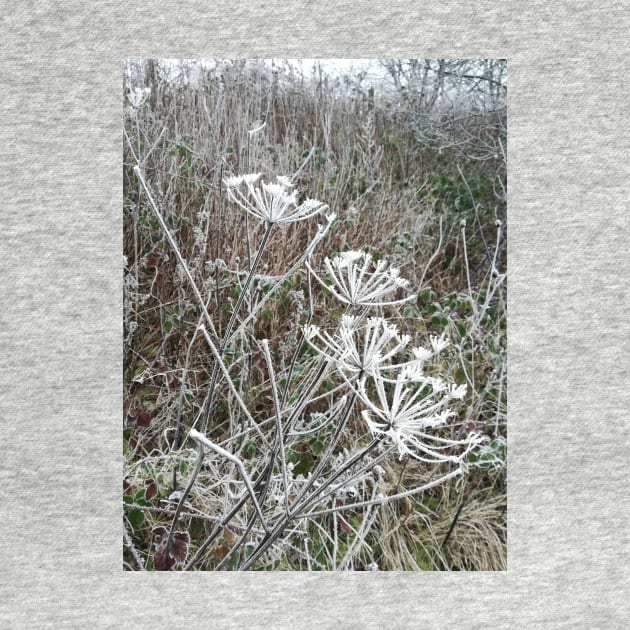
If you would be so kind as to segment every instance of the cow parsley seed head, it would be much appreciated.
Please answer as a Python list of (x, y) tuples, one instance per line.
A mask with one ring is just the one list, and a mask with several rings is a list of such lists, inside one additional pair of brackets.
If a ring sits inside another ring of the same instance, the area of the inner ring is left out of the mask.
[(415, 347), (417, 348), (412, 348), (412, 352), (416, 361), (420, 364), (424, 363), (427, 360), (433, 356), (433, 353), (427, 349), (422, 347)]
[(471, 449), (479, 443), (480, 439), (478, 435), (472, 435), (460, 440), (452, 440), (430, 433), (433, 429), (445, 425), (455, 413), (448, 407), (450, 400), (462, 398), (466, 392), (466, 386), (452, 386), (439, 378), (424, 376), (411, 366), (405, 366), (397, 375), (392, 387), (386, 388), (384, 379), (374, 378), (370, 382), (374, 385), (368, 389), (366, 377), (358, 380), (357, 391), (366, 408), (362, 412), (362, 416), (370, 431), (375, 435), (384, 435), (396, 446), (401, 457), (407, 454), (417, 460), (430, 463), (435, 463), (445, 461), (460, 462)]
[(288, 189), (289, 188), (293, 188), (294, 186), (290, 178), (285, 176), (278, 175), (277, 177), (276, 175), (276, 181), (281, 185)]
[(258, 184), (261, 174), (257, 173), (231, 177), (224, 180), (230, 199), (245, 211), (268, 224), (281, 223), (289, 223), (309, 218), (325, 209), (327, 205), (312, 199), (308, 199), (301, 204), (297, 202), (298, 195), (289, 178), (282, 176), (277, 177), (275, 183), (267, 183), (263, 181)]
[(438, 337), (434, 336), (430, 336), (430, 341), (434, 354), (438, 354), (444, 350), (451, 342), (446, 338), (444, 332)]
[(398, 269), (390, 266), (386, 261), (382, 260), (375, 261), (369, 253), (356, 251), (347, 251), (341, 253), (333, 258), (325, 258), (324, 264), (332, 282), (325, 282), (309, 265), (309, 269), (320, 283), (332, 292), (334, 296), (342, 302), (354, 306), (379, 306), (397, 304), (414, 299), (414, 295), (398, 300), (390, 300), (391, 295), (401, 288), (407, 288), (410, 282), (400, 277)]
[(366, 375), (377, 377), (382, 370), (391, 369), (390, 360), (404, 350), (410, 339), (408, 335), (400, 335), (397, 327), (380, 317), (369, 318), (362, 326), (356, 316), (343, 315), (338, 331), (332, 335), (315, 326), (305, 326), (305, 339), (318, 352), (336, 364), (338, 368), (349, 379)]

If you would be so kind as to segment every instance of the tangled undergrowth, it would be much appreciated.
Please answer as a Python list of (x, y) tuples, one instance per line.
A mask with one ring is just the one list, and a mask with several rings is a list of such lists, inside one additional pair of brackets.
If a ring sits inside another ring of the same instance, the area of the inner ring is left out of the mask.
[(131, 570), (498, 570), (506, 568), (506, 461), (505, 184), (504, 127), (494, 125), (494, 112), (469, 124), (480, 149), (493, 143), (497, 157), (470, 160), (450, 149), (419, 142), (415, 119), (348, 95), (342, 99), (314, 83), (299, 90), (289, 71), (281, 80), (260, 64), (224, 63), (209, 71), (202, 89), (161, 76), (152, 62), (142, 66), (146, 75), (126, 85), (124, 281), (125, 353), (124, 440), (124, 566)]

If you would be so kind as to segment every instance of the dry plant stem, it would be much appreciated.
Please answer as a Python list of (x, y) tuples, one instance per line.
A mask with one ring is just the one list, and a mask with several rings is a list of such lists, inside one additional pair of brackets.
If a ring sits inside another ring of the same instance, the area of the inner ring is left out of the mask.
[(423, 273), (417, 286), (421, 289), (423, 285), (424, 279), (429, 268), (434, 259), (436, 258), (439, 253), (441, 249), (443, 240), (442, 217), (439, 217), (439, 241), (435, 251), (429, 259), (424, 268)]
[[(267, 368), (269, 373), (276, 421), (276, 449), (279, 453), (284, 486), (284, 499), (286, 516), (289, 517), (289, 511), (288, 498), (289, 486), (286, 463), (280, 405), (273, 366), (269, 348), (269, 344), (266, 338), (262, 343), (263, 352), (267, 363)], [(276, 458), (272, 456), (272, 460)]]
[(216, 360), (216, 365), (222, 372), (226, 379), (232, 393), (235, 397), (246, 417), (263, 441), (267, 447), (270, 447), (269, 443), (251, 415), (245, 403), (242, 399), (235, 387), (227, 369), (225, 366), (220, 353), (212, 341), (205, 328), (202, 324), (200, 328)]
[[(256, 515), (254, 514), (250, 519), (250, 521), (244, 530), (240, 539), (232, 547), (216, 567), (213, 568), (214, 571), (222, 570), (239, 549), (245, 544), (250, 533), (253, 529), (255, 523)], [(273, 453), (266, 467), (254, 485), (254, 489), (257, 489), (262, 482), (263, 488), (259, 502), (264, 503), (269, 490), (268, 483), (272, 473), (275, 459), (277, 454)], [(287, 493), (285, 490), (285, 500)]]
[[(222, 240), (223, 203), (223, 196), (218, 194), (218, 212), (217, 223), (215, 228), (216, 240), (216, 248), (215, 261), (220, 259)], [(219, 266), (215, 264), (215, 300), (217, 308), (220, 312), (221, 309), (220, 290), (220, 273)], [(224, 164), (221, 162), (220, 171), (220, 181), (223, 181), (223, 176)]]
[[(210, 545), (211, 545), (224, 528), (234, 517), (240, 510), (247, 501), (247, 491), (237, 502), (227, 515), (220, 520), (216, 527), (201, 545), (195, 554), (184, 568), (185, 571), (190, 570), (201, 558)], [(268, 463), (266, 468), (254, 484), (254, 490), (258, 488), (263, 480), (267, 481), (272, 468)], [(246, 533), (250, 531), (250, 526), (247, 526)]]
[(348, 401), (342, 417), (328, 446), (325, 453), (321, 458), (315, 470), (311, 475), (310, 479), (294, 501), (292, 505), (292, 512), (295, 512), (295, 506), (299, 506), (303, 498), (313, 485), (318, 479), (323, 469), (331, 455), (343, 431), (357, 399), (357, 394), (353, 392)]
[[(236, 337), (242, 333), (248, 323), (253, 320), (257, 313), (274, 294), (277, 289), (281, 287), (285, 280), (292, 277), (299, 268), (301, 268), (305, 260), (311, 256), (315, 248), (325, 235), (328, 228), (324, 232), (315, 236), (307, 248), (307, 252), (300, 257), (296, 261), (287, 272), (280, 276), (277, 281), (252, 309), (250, 313), (245, 317), (231, 337)], [(311, 302), (311, 313), (312, 311), (312, 300)]]
[[(305, 516), (305, 511), (315, 504), (320, 502), (328, 495), (334, 494), (339, 488), (331, 488), (331, 485), (376, 447), (383, 437), (379, 436), (345, 463), (327, 479), (323, 483), (312, 495), (308, 497), (298, 506), (295, 502), (292, 512), (295, 515), (299, 514)], [(347, 484), (362, 476), (366, 472), (372, 469), (378, 464), (389, 456), (396, 449), (395, 445), (392, 445), (383, 453), (369, 462), (359, 470), (351, 474), (351, 476), (343, 480), (343, 484)]]
[(219, 571), (224, 569), (231, 559), (240, 549), (246, 541), (253, 527), (255, 520), (256, 516), (254, 514), (250, 519), (250, 520), (241, 537), (237, 543), (233, 544), (229, 551), (219, 563), (216, 567), (213, 568), (213, 571)]
[(143, 188), (153, 210), (172, 249), (179, 263), (182, 267), (187, 277), (204, 316), (213, 335), (217, 338), (217, 333), (215, 329), (214, 324), (205, 306), (205, 302), (193, 278), (174, 238), (171, 234), (153, 198), (146, 182), (141, 172), (140, 165), (135, 165), (134, 170)]
[(474, 207), (476, 223), (479, 230), (481, 239), (483, 243), (485, 252), (487, 257), (489, 257), (489, 249), (486, 241), (484, 235), (479, 215), (479, 207), (475, 200), (469, 185), (465, 177), (459, 164), (457, 164), (457, 169), (464, 183), (469, 194)]
[(240, 459), (214, 443), (205, 436), (194, 429), (191, 429), (189, 436), (199, 444), (212, 450), (221, 455), (236, 465), (240, 472), (262, 525), (265, 531), (269, 531), (266, 525), (261, 508), (258, 502), (253, 488), (244, 466)]
[[(306, 486), (296, 498), (285, 516), (261, 542), (258, 547), (239, 570), (248, 570), (282, 534), (295, 515), (302, 507), (299, 503), (317, 479), (325, 463), (329, 457), (348, 419), (356, 400), (356, 394), (348, 402), (346, 409), (333, 438), (328, 448)], [(351, 458), (353, 463), (365, 455), (374, 446), (381, 440), (376, 438), (357, 458)]]
[(294, 408), (286, 422), (285, 431), (289, 432), (291, 427), (298, 416), (303, 412), (306, 407), (312, 400), (310, 396), (312, 393), (319, 385), (327, 373), (328, 364), (321, 356), (317, 365), (313, 367), (314, 374), (310, 383), (305, 386), (304, 392), (300, 395), (301, 397)]
[[(273, 227), (273, 223), (267, 223), (264, 234), (253, 264), (250, 268), (247, 278), (240, 292), (240, 294), (224, 333), (222, 342), (219, 351), (219, 355), (221, 358), (230, 340), (230, 336), (239, 311), (251, 284)], [(222, 362), (222, 358), (215, 364), (211, 377), (204, 418), (202, 425), (202, 431), (205, 433), (208, 427), (210, 415), (214, 405), (214, 398), (219, 369)], [(228, 382), (232, 383), (228, 376)], [(240, 401), (240, 396), (237, 395)]]
[(498, 224), (495, 248), (489, 275), (488, 286), (483, 304), (480, 309), (476, 311), (477, 317), (475, 324), (476, 329), (480, 325), (498, 288), (502, 285), (505, 278), (505, 274), (499, 274), (496, 265), (501, 239), (501, 225)]
[[(284, 407), (289, 390), (290, 383), (292, 378), (293, 372), (305, 340), (304, 333), (302, 327), (298, 344), (293, 355), (286, 379), (286, 383), (281, 400), (281, 407)], [(314, 312), (312, 296), (312, 280), (310, 271), (307, 266), (307, 284), (309, 300), (309, 307), (305, 325), (310, 326)]]
[(291, 178), (292, 181), (297, 181), (298, 178), (300, 174), (312, 157), (316, 149), (317, 148), (313, 145), (308, 154), (301, 165)]
[(224, 528), (240, 510), (247, 501), (247, 493), (242, 497), (240, 498), (235, 506), (224, 518), (220, 519), (215, 528), (202, 544), (183, 570), (186, 571), (190, 570), (201, 558), (210, 545), (211, 545)]
[(268, 549), (277, 539), (283, 532), (289, 523), (289, 519), (285, 517), (273, 528), (261, 542), (258, 547), (238, 570), (240, 571), (249, 570)]
[[(318, 362), (313, 368), (314, 374), (311, 381), (306, 387), (305, 391), (301, 394), (301, 398), (294, 409), (291, 413), (286, 423), (285, 430), (288, 435), (295, 419), (299, 416), (309, 403), (311, 403), (320, 398), (311, 396), (313, 392), (319, 385), (324, 378), (330, 366), (330, 361), (326, 359), (323, 355), (320, 355)], [(347, 309), (345, 314), (350, 313), (349, 309)], [(333, 392), (328, 392), (324, 395), (329, 395)], [(312, 313), (312, 303), (310, 307)], [(302, 342), (304, 338), (302, 335)], [(288, 380), (287, 385), (288, 388)]]
[[(343, 570), (352, 559), (355, 553), (355, 549), (363, 543), (367, 534), (370, 530), (378, 514), (377, 506), (375, 506), (373, 510), (371, 505), (367, 510), (367, 514), (364, 514), (363, 519), (354, 539), (350, 545), (349, 545), (346, 553), (339, 564), (336, 570)], [(373, 487), (371, 502), (376, 498), (376, 486)]]
[(329, 514), (340, 511), (362, 507), (383, 505), (392, 501), (408, 497), (425, 491), (440, 485), (462, 474), (461, 470), (458, 468), (441, 477), (422, 486), (400, 493), (393, 495), (377, 498), (373, 500), (347, 504), (327, 509), (305, 514), (297, 514), (292, 518), (307, 518)]
[(495, 420), (494, 437), (499, 437), (500, 411), (500, 401), (502, 400), (502, 396), (504, 379), (504, 373), (505, 365), (503, 362), (500, 369), (499, 386), (497, 401), (497, 410), (495, 416)]
[[(184, 366), (182, 371), (180, 393), (180, 397), (178, 403), (178, 407), (176, 421), (176, 431), (171, 450), (177, 450), (179, 447), (181, 436), (181, 423), (183, 412), (184, 397), (186, 386), (186, 381), (192, 347), (193, 347), (199, 328), (202, 324), (203, 314), (199, 320), (193, 334), (191, 341), (189, 342), (185, 358)], [(175, 469), (174, 470), (174, 482), (175, 480)], [(175, 489), (175, 482), (173, 485), (173, 489)]]
[[(187, 374), (190, 358), (191, 351), (197, 335), (199, 328), (202, 324), (203, 316), (203, 312), (199, 320), (187, 349), (184, 366), (182, 372), (180, 392), (180, 398), (178, 404), (175, 432), (175, 436), (172, 444), (170, 450), (174, 451), (178, 449), (181, 441), (183, 408)], [(173, 469), (172, 488), (174, 492), (177, 488), (177, 465)]]
[(142, 557), (137, 550), (135, 546), (131, 537), (128, 532), (125, 524), (123, 522), (123, 536), (124, 542), (138, 566), (139, 570), (146, 571), (146, 568)]
[(476, 322), (478, 319), (478, 310), (476, 302), (473, 297), (471, 281), (470, 276), (470, 271), (468, 257), (467, 253), (465, 225), (462, 225), (461, 230), (462, 240), (462, 244), (464, 256), (466, 273), (467, 283), (468, 290), (470, 302), (473, 310), (474, 321)]
[(463, 499), (458, 508), (450, 526), (448, 531), (439, 547), (444, 548), (451, 536), (456, 524), (465, 503)]
[(265, 231), (259, 247), (254, 261), (250, 268), (249, 272), (231, 316), (223, 337), (223, 341), (221, 345), (221, 352), (224, 351), (230, 340), (230, 336), (235, 322), (238, 316), (238, 313), (248, 291), (263, 254), (271, 232), (274, 223), (267, 223), (265, 227)]

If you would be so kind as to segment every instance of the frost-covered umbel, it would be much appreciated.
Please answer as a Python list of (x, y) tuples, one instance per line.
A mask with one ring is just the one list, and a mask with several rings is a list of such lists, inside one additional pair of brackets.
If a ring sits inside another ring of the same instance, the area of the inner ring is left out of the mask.
[(466, 393), (466, 385), (458, 386), (450, 384), (439, 378), (424, 375), (421, 369), (413, 366), (405, 366), (398, 374), (392, 388), (386, 386), (386, 381), (381, 378), (371, 379), (376, 396), (368, 389), (366, 376), (358, 380), (358, 394), (367, 408), (361, 414), (373, 435), (386, 435), (398, 449), (400, 456), (408, 455), (417, 460), (430, 463), (437, 463), (446, 461), (461, 462), (469, 451), (480, 442), (479, 436), (472, 434), (462, 440), (453, 440), (434, 435), (428, 431), (445, 425), (450, 417), (456, 415), (447, 407), (452, 400), (462, 399)]
[(395, 446), (401, 456), (408, 454), (417, 460), (430, 463), (449, 462), (461, 462), (467, 453), (481, 441), (474, 433), (461, 440), (452, 440), (434, 435), (429, 431), (446, 425), (455, 414), (449, 407), (452, 401), (463, 399), (467, 389), (465, 385), (457, 386), (438, 377), (425, 374), (425, 362), (439, 354), (450, 344), (444, 335), (430, 337), (430, 348), (418, 347), (411, 348), (412, 358), (405, 360), (403, 356), (410, 339), (408, 335), (400, 335), (398, 328), (381, 317), (368, 318), (366, 323), (361, 324), (361, 318), (345, 315), (336, 333), (330, 334), (313, 325), (304, 326), (305, 339), (318, 353), (333, 363), (344, 376), (346, 383), (358, 396), (365, 407), (361, 414), (372, 435), (385, 437), (389, 443)]
[(408, 287), (409, 282), (399, 276), (399, 270), (383, 260), (374, 261), (369, 253), (357, 251), (346, 251), (332, 258), (325, 257), (324, 264), (333, 282), (327, 283), (307, 264), (315, 277), (321, 284), (332, 292), (334, 296), (342, 302), (354, 306), (380, 306), (398, 304), (414, 299), (414, 295), (398, 300), (392, 300), (386, 299), (398, 289)]
[(257, 173), (227, 178), (225, 182), (230, 199), (247, 212), (257, 218), (269, 224), (280, 223), (289, 223), (306, 219), (315, 215), (327, 208), (326, 204), (313, 199), (307, 199), (300, 204), (296, 203), (298, 196), (297, 191), (293, 190), (293, 185), (288, 177), (276, 176), (276, 183), (267, 183), (263, 181), (258, 184), (261, 174)]
[(365, 374), (375, 376), (385, 367), (387, 362), (405, 348), (410, 339), (408, 335), (400, 335), (397, 327), (380, 317), (368, 318), (365, 325), (359, 326), (359, 318), (347, 315), (342, 317), (341, 325), (336, 333), (332, 335), (313, 325), (305, 327), (305, 337), (308, 343), (321, 354), (335, 363), (340, 370), (349, 378), (354, 377), (359, 377)]

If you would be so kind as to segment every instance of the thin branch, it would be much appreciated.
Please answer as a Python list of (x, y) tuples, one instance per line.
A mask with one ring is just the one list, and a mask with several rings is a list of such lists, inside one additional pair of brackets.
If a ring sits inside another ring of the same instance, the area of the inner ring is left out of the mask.
[(140, 554), (136, 548), (130, 535), (125, 524), (123, 522), (123, 536), (124, 544), (126, 545), (135, 561), (138, 566), (139, 570), (146, 571), (144, 561)]
[(182, 267), (205, 317), (211, 332), (217, 338), (217, 333), (215, 329), (214, 324), (206, 308), (205, 303), (175, 240), (167, 226), (165, 221), (154, 200), (147, 184), (143, 176), (139, 165), (135, 165), (134, 170), (146, 194), (150, 204), (175, 255), (179, 263)]
[(426, 264), (422, 275), (418, 284), (418, 288), (422, 289), (424, 279), (429, 268), (434, 259), (436, 258), (441, 248), (443, 240), (442, 217), (439, 217), (439, 241), (436, 249)]
[(235, 464), (239, 470), (249, 493), (264, 530), (269, 531), (266, 525), (262, 512), (255, 495), (251, 482), (243, 464), (240, 459), (214, 443), (205, 436), (192, 428), (189, 434), (191, 438), (199, 444), (208, 448), (216, 452)]
[(310, 518), (316, 516), (324, 515), (343, 510), (360, 508), (370, 506), (374, 506), (383, 505), (392, 501), (408, 497), (425, 491), (442, 484), (451, 479), (462, 474), (461, 468), (457, 468), (452, 472), (422, 486), (400, 493), (394, 495), (377, 497), (373, 500), (347, 504), (324, 510), (299, 514), (295, 514), (293, 518)]
[(288, 502), (289, 486), (286, 461), (285, 454), (280, 405), (274, 371), (270, 353), (268, 340), (264, 339), (262, 342), (263, 353), (267, 364), (267, 368), (269, 372), (274, 408), (276, 423), (276, 430), (277, 450), (279, 450), (282, 475), (284, 484), (284, 499), (286, 516), (289, 517), (289, 506)]
[(235, 387), (227, 369), (225, 366), (219, 351), (208, 334), (204, 326), (202, 324), (200, 328), (216, 360), (216, 364), (223, 374), (232, 393), (235, 397), (246, 417), (263, 441), (267, 447), (271, 446), (251, 415), (245, 403)]

